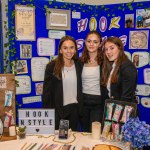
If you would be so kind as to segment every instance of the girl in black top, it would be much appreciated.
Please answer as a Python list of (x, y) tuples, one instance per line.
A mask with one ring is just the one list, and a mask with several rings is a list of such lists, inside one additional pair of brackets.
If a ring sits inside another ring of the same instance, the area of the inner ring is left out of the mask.
[(77, 129), (79, 112), (82, 108), (82, 91), (81, 78), (81, 74), (79, 65), (77, 61), (77, 45), (75, 41), (72, 37), (68, 36), (64, 36), (60, 41), (59, 48), (59, 52), (58, 57), (47, 65), (45, 72), (44, 84), (43, 89), (43, 98), (42, 100), (44, 109), (45, 108), (54, 108), (55, 110), (55, 129), (59, 129), (59, 125), (60, 119), (64, 119), (69, 120), (69, 126), (71, 129), (76, 131)]
[(137, 72), (136, 68), (132, 62), (128, 59), (124, 52), (124, 47), (122, 42), (119, 38), (115, 37), (109, 37), (104, 43), (104, 57), (102, 73), (101, 82), (103, 85), (107, 87), (108, 91), (108, 97), (111, 98), (118, 100), (131, 101), (135, 101), (135, 94), (137, 82)]

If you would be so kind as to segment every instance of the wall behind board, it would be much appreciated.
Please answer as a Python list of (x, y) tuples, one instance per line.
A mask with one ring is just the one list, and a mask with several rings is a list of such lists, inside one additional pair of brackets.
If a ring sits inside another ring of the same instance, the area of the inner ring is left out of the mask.
[[(112, 0), (114, 1), (110, 0), (93, 0), (95, 1), (88, 0), (73, 0), (75, 1), (69, 0), (64, 0), (65, 2), (74, 3), (84, 3), (90, 5), (100, 5), (113, 4), (128, 3), (132, 1), (130, 0), (122, 0), (124, 1), (120, 0)], [(141, 2), (148, 1), (150, 0), (134, 0), (134, 2)]]
[[(43, 79), (44, 74), (44, 70), (46, 65), (50, 58), (54, 57), (40, 54), (39, 46), (37, 44), (39, 40), (46, 45), (46, 41), (42, 42), (41, 38), (49, 38), (49, 34), (50, 30), (46, 28), (46, 8), (53, 8), (57, 9), (70, 10), (71, 15), (70, 19), (71, 23), (71, 30), (51, 30), (51, 32), (56, 32), (60, 34), (60, 35), (65, 33), (60, 31), (65, 31), (66, 35), (71, 35), (76, 39), (78, 46), (78, 51), (80, 56), (82, 51), (86, 35), (89, 31), (94, 29), (100, 31), (104, 39), (110, 36), (116, 36), (120, 37), (124, 44), (126, 53), (131, 60), (138, 55), (139, 63), (137, 66), (138, 74), (138, 83), (137, 94), (139, 101), (140, 119), (145, 121), (150, 124), (150, 81), (149, 77), (150, 73), (149, 67), (150, 67), (149, 61), (150, 43), (149, 35), (150, 23), (150, 6), (149, 2), (140, 2), (134, 3), (120, 4), (106, 5), (96, 6), (81, 4), (77, 4), (56, 2), (52, 2), (37, 0), (15, 0), (15, 2), (9, 1), (8, 4), (8, 21), (10, 32), (9, 36), (10, 42), (9, 48), (13, 50), (15, 48), (17, 53), (11, 56), (11, 60), (19, 59), (18, 70), (18, 74), (16, 74), (16, 78), (19, 83), (20, 87), (17, 87), (17, 92), (16, 99), (18, 103), (17, 108), (42, 108), (41, 99), (40, 89), (42, 86), (43, 80), (39, 78), (40, 74)], [(14, 38), (15, 36), (15, 25), (16, 27), (15, 18), (15, 4), (27, 5), (33, 9), (33, 5), (35, 9), (35, 40), (24, 40), (20, 41)], [(48, 41), (55, 45), (54, 52), (57, 56), (58, 49), (59, 39), (54, 39), (54, 41)], [(23, 52), (25, 47), (25, 50), (29, 48), (31, 53), (28, 54), (29, 56)], [(55, 33), (51, 33), (50, 36), (53, 34)]]

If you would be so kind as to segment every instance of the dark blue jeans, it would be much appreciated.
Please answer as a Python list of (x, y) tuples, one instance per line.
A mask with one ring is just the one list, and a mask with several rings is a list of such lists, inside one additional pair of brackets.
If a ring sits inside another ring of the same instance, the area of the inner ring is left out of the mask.
[(92, 122), (96, 121), (101, 122), (102, 122), (103, 114), (103, 108), (104, 110), (102, 103), (101, 96), (97, 95), (83, 94), (83, 101), (84, 103), (83, 108), (83, 112), (81, 120), (82, 130), (85, 132), (91, 132), (91, 128)]

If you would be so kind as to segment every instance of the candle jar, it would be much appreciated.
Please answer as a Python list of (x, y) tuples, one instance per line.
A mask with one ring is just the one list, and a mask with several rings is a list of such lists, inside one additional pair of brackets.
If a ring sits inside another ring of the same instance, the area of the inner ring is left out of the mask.
[(101, 123), (99, 122), (92, 122), (92, 138), (94, 139), (98, 139), (96, 140), (100, 139), (101, 135)]
[(16, 127), (14, 126), (10, 126), (9, 129), (9, 136), (16, 136)]

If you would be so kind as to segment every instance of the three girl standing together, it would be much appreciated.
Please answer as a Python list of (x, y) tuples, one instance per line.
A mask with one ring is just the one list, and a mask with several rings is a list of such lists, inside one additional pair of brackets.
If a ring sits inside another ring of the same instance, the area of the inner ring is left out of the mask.
[(124, 52), (123, 45), (120, 39), (116, 37), (111, 37), (107, 39), (104, 43), (103, 48), (104, 49), (102, 52), (102, 38), (99, 32), (95, 31), (90, 31), (86, 37), (84, 49), (81, 57), (79, 62), (77, 59), (77, 46), (75, 41), (72, 37), (68, 36), (63, 37), (60, 41), (59, 48), (59, 52), (58, 57), (47, 65), (45, 73), (43, 95), (43, 108), (55, 108), (55, 125), (58, 130), (60, 119), (65, 119), (69, 120), (70, 126), (74, 131), (78, 130), (79, 115), (80, 116), (82, 125), (83, 131), (90, 132), (91, 130), (91, 122), (96, 121), (102, 122), (104, 107), (105, 99), (114, 97), (112, 98), (119, 100), (126, 100), (131, 101), (135, 99), (135, 95), (137, 76), (137, 72), (135, 67), (132, 63), (126, 56)]

